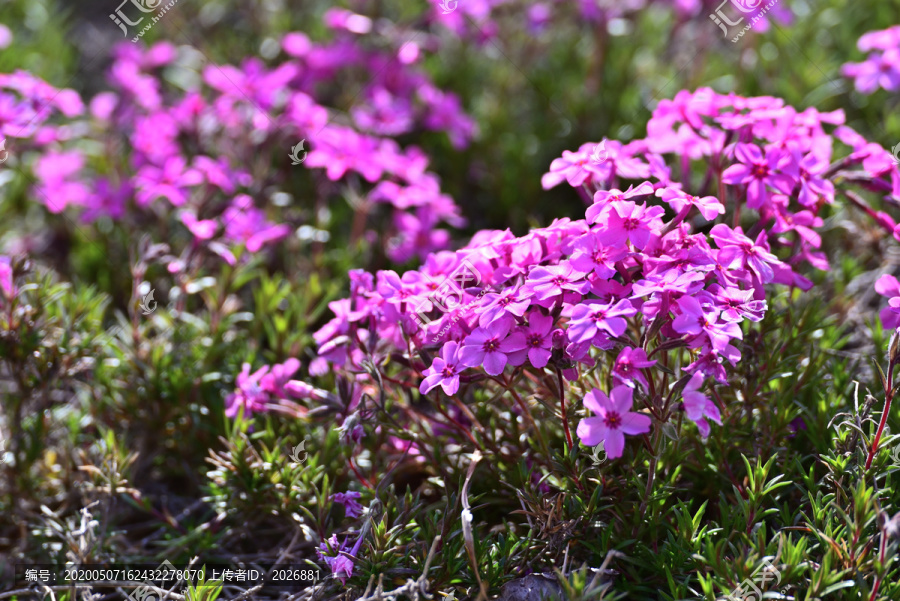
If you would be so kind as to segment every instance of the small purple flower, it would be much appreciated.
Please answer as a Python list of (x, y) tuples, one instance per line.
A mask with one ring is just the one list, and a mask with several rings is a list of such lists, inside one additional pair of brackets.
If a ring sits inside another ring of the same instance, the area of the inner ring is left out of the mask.
[(536, 299), (542, 301), (554, 298), (568, 291), (584, 294), (590, 287), (590, 283), (584, 279), (585, 273), (576, 270), (568, 264), (545, 267), (537, 267), (532, 270), (525, 285), (526, 292), (533, 292)]
[(718, 407), (706, 396), (699, 391), (703, 384), (704, 379), (703, 375), (699, 373), (695, 373), (691, 378), (683, 391), (682, 396), (687, 417), (697, 425), (704, 439), (708, 437), (710, 432), (710, 427), (707, 421), (707, 418), (720, 425), (721, 425), (721, 416)]
[(875, 289), (878, 294), (889, 298), (889, 307), (885, 308), (880, 313), (882, 324), (885, 329), (892, 329), (900, 327), (900, 283), (894, 275), (884, 274), (875, 282)]
[(330, 499), (335, 502), (342, 504), (344, 507), (346, 516), (352, 519), (359, 517), (363, 511), (363, 506), (356, 501), (361, 497), (361, 492), (349, 491), (344, 493), (336, 493), (331, 495)]
[(650, 387), (647, 379), (642, 370), (653, 366), (657, 362), (654, 360), (649, 360), (645, 350), (641, 348), (634, 349), (630, 347), (625, 347), (618, 356), (613, 366), (612, 373), (616, 380), (633, 387), (633, 382), (636, 380), (642, 384), (646, 390)]
[(756, 144), (747, 144), (739, 143), (735, 150), (735, 155), (739, 162), (727, 168), (722, 175), (722, 181), (731, 184), (747, 184), (747, 206), (752, 209), (759, 209), (768, 203), (768, 197), (767, 184), (784, 193), (789, 195), (794, 184), (794, 179), (787, 175), (776, 172), (781, 155), (780, 150), (773, 148), (767, 149), (765, 156)]
[(629, 301), (624, 299), (618, 301), (614, 304), (601, 301), (588, 301), (578, 305), (573, 309), (568, 331), (570, 340), (577, 343), (590, 341), (602, 332), (613, 337), (621, 336), (627, 328), (627, 322), (625, 318), (635, 315), (637, 311)]
[(553, 318), (536, 310), (529, 313), (528, 318), (528, 323), (519, 329), (522, 337), (510, 337), (505, 347), (514, 352), (509, 355), (509, 362), (513, 365), (519, 365), (523, 363), (526, 355), (533, 366), (538, 369), (545, 367), (551, 358)]
[(614, 247), (623, 246), (628, 242), (641, 251), (647, 244), (651, 235), (659, 231), (662, 226), (662, 217), (665, 212), (664, 207), (640, 205), (630, 201), (610, 202), (598, 215), (595, 222), (601, 224), (600, 237), (601, 241)]
[(459, 364), (459, 344), (454, 341), (449, 341), (442, 347), (440, 356), (435, 358), (431, 366), (424, 372), (425, 378), (420, 386), (420, 393), (425, 394), (440, 384), (446, 395), (453, 395), (458, 391), (460, 382), (459, 375), (463, 368)]
[(508, 337), (513, 321), (509, 318), (503, 318), (491, 324), (485, 328), (478, 328), (466, 338), (460, 353), (460, 359), (462, 364), (469, 367), (475, 367), (483, 364), (485, 371), (492, 376), (496, 376), (502, 373), (508, 361), (508, 355), (521, 346), (524, 336), (520, 332)]
[(702, 305), (697, 298), (691, 296), (684, 296), (676, 302), (681, 313), (672, 321), (672, 328), (677, 332), (694, 336), (703, 334), (707, 335), (713, 348), (719, 351), (724, 351), (732, 338), (742, 339), (742, 331), (739, 325), (733, 322), (718, 322), (719, 310), (711, 304)]
[(622, 456), (625, 442), (624, 434), (637, 435), (649, 432), (652, 421), (649, 417), (632, 411), (633, 403), (633, 390), (627, 386), (621, 385), (612, 389), (609, 397), (598, 389), (591, 390), (584, 399), (584, 405), (596, 416), (583, 419), (577, 427), (577, 434), (584, 445), (593, 447), (603, 442), (608, 458), (614, 459)]

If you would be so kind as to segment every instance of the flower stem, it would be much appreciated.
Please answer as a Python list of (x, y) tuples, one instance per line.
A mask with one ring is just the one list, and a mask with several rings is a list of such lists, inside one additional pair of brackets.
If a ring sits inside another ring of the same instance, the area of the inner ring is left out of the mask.
[(889, 362), (885, 393), (885, 405), (876, 435), (874, 439), (866, 461), (865, 469), (868, 470), (878, 449), (879, 442), (886, 424), (887, 419), (890, 413), (893, 397), (893, 381), (894, 361)]
[(556, 370), (559, 384), (559, 389), (562, 421), (569, 449), (570, 451), (574, 446), (573, 441), (568, 424), (565, 402), (565, 397), (563, 376), (561, 371), (558, 367)]

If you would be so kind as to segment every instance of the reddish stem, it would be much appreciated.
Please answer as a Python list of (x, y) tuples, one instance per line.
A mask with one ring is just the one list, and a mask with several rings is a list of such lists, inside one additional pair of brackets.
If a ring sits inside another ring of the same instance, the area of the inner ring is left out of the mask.
[(867, 458), (865, 469), (868, 470), (878, 449), (878, 446), (890, 412), (893, 394), (893, 375), (894, 365), (892, 360), (888, 367), (887, 382), (885, 393), (885, 405), (878, 429)]
[(559, 385), (560, 400), (562, 421), (569, 449), (570, 451), (574, 446), (573, 441), (568, 424), (565, 402), (564, 385), (562, 372), (558, 368), (556, 369)]

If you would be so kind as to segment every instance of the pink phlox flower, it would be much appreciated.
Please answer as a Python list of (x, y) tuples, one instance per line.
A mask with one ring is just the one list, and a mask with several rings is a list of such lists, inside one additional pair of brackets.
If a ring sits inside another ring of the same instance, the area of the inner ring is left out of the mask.
[(631, 186), (624, 192), (618, 189), (599, 190), (593, 194), (593, 204), (587, 208), (585, 215), (588, 223), (599, 223), (600, 215), (606, 207), (615, 202), (624, 201), (646, 196), (650, 196), (654, 194), (654, 189), (652, 184), (648, 182), (644, 182), (636, 187)]
[(621, 336), (627, 329), (627, 317), (635, 315), (637, 311), (629, 300), (619, 300), (615, 304), (605, 303), (601, 301), (586, 301), (575, 306), (572, 311), (568, 329), (569, 340), (578, 343), (591, 341), (602, 332), (613, 337)]
[(811, 151), (801, 158), (796, 151), (785, 157), (781, 165), (783, 171), (789, 174), (799, 182), (800, 188), (798, 202), (805, 207), (815, 207), (820, 199), (824, 202), (829, 204), (834, 202), (835, 189), (832, 182), (820, 176), (829, 169), (829, 163), (826, 157)]
[(623, 384), (633, 387), (635, 381), (639, 382), (645, 389), (649, 389), (649, 384), (643, 370), (656, 364), (656, 360), (649, 360), (645, 350), (641, 348), (624, 347), (616, 359), (612, 369), (612, 374), (617, 381)]
[(351, 491), (340, 493), (335, 493), (330, 496), (330, 500), (338, 503), (344, 506), (345, 514), (348, 518), (354, 519), (363, 514), (363, 506), (357, 501), (361, 496), (361, 492)]
[(884, 329), (894, 329), (900, 327), (900, 283), (895, 276), (888, 274), (884, 274), (875, 282), (875, 289), (878, 294), (889, 298), (889, 306), (884, 309), (880, 312), (880, 316)]
[(523, 344), (524, 336), (521, 332), (509, 334), (514, 321), (510, 318), (502, 318), (492, 323), (485, 328), (480, 327), (475, 329), (465, 340), (459, 356), (462, 364), (468, 367), (484, 366), (485, 372), (492, 376), (496, 376), (502, 373), (509, 360), (508, 356)]
[(767, 185), (785, 194), (789, 194), (794, 186), (794, 179), (788, 175), (776, 172), (781, 158), (781, 152), (776, 149), (767, 149), (765, 156), (756, 144), (737, 143), (735, 150), (735, 157), (739, 162), (727, 168), (722, 175), (722, 181), (731, 184), (747, 184), (747, 206), (752, 209), (759, 209), (768, 203), (769, 194)]
[(369, 97), (365, 103), (353, 107), (351, 111), (354, 121), (361, 130), (385, 136), (397, 136), (411, 131), (414, 123), (411, 104), (407, 99), (393, 95), (385, 88), (378, 86), (369, 92)]
[(601, 241), (612, 246), (624, 246), (626, 242), (630, 242), (634, 247), (640, 250), (646, 246), (651, 236), (662, 228), (662, 217), (665, 211), (662, 207), (656, 206), (639, 205), (630, 201), (610, 202), (597, 216), (595, 222), (600, 224), (599, 232)]
[(456, 394), (459, 388), (460, 382), (459, 374), (463, 371), (464, 367), (460, 365), (459, 344), (455, 341), (448, 341), (443, 346), (439, 356), (434, 358), (431, 366), (422, 373), (425, 377), (419, 388), (421, 394), (425, 394), (439, 385), (448, 396)]
[(707, 438), (710, 433), (710, 427), (707, 419), (721, 425), (721, 417), (718, 406), (698, 390), (703, 386), (704, 376), (700, 373), (695, 373), (690, 379), (682, 393), (682, 397), (687, 417), (696, 424), (703, 438)]
[(695, 296), (683, 296), (676, 303), (679, 313), (672, 323), (672, 327), (676, 332), (694, 337), (706, 335), (713, 349), (723, 352), (732, 338), (742, 339), (743, 335), (740, 326), (736, 323), (728, 321), (720, 322), (719, 318), (720, 310), (712, 303), (703, 304)]
[(259, 251), (265, 244), (279, 240), (287, 236), (290, 232), (290, 228), (285, 224), (274, 225), (266, 220), (263, 211), (254, 207), (252, 197), (243, 194), (235, 197), (231, 205), (223, 212), (223, 220), (225, 224), (225, 235), (231, 241), (245, 244), (248, 251), (254, 253)]
[(577, 270), (570, 264), (562, 264), (554, 266), (537, 266), (529, 274), (524, 287), (526, 293), (533, 293), (536, 300), (543, 301), (556, 298), (568, 291), (583, 295), (590, 287), (590, 283), (585, 278), (585, 272)]
[(215, 219), (205, 220), (198, 220), (195, 214), (189, 211), (182, 211), (179, 216), (182, 222), (195, 237), (199, 240), (209, 240), (214, 236), (218, 227), (218, 223)]
[(772, 282), (774, 278), (773, 266), (780, 264), (778, 258), (770, 252), (766, 240), (766, 231), (761, 231), (755, 242), (744, 235), (740, 227), (733, 230), (725, 224), (716, 224), (709, 233), (720, 249), (716, 257), (722, 265), (731, 268), (745, 267), (755, 274), (764, 283)]
[(543, 369), (548, 363), (552, 353), (552, 333), (554, 322), (552, 317), (537, 310), (529, 312), (526, 324), (518, 328), (517, 332), (522, 334), (521, 338), (510, 337), (507, 348), (513, 351), (509, 356), (509, 363), (515, 366), (523, 364), (526, 356), (534, 368)]
[(597, 232), (588, 232), (575, 241), (575, 250), (569, 260), (572, 266), (580, 272), (594, 272), (599, 278), (608, 279), (616, 274), (615, 263), (628, 255), (628, 251), (625, 247), (607, 246), (602, 243)]
[(84, 165), (84, 155), (77, 151), (58, 152), (52, 151), (39, 157), (35, 162), (33, 169), (39, 183), (35, 190), (39, 198), (45, 205), (51, 213), (60, 213), (69, 205), (84, 205), (90, 197), (90, 191), (84, 184), (74, 179), (77, 174), (81, 173)]
[(250, 372), (250, 363), (244, 363), (241, 372), (237, 377), (237, 390), (226, 398), (226, 416), (230, 418), (236, 417), (240, 408), (244, 408), (244, 416), (249, 417), (258, 412), (265, 411), (271, 398), (261, 385), (262, 379), (269, 371), (269, 366), (264, 366), (252, 374)]
[(603, 442), (608, 458), (613, 459), (621, 457), (624, 449), (625, 435), (637, 435), (649, 432), (652, 422), (648, 416), (631, 411), (633, 406), (633, 389), (624, 385), (613, 387), (609, 397), (598, 389), (591, 390), (584, 398), (584, 404), (595, 416), (582, 419), (576, 431), (583, 445), (593, 447)]
[(723, 321), (738, 323), (746, 319), (757, 322), (762, 320), (767, 309), (767, 304), (765, 300), (756, 300), (752, 290), (742, 290), (738, 288), (721, 286), (717, 284), (712, 284), (706, 293), (713, 298), (718, 308), (722, 310), (720, 317)]
[(187, 202), (189, 194), (187, 188), (203, 183), (203, 175), (195, 169), (187, 167), (187, 162), (181, 155), (169, 157), (161, 168), (151, 164), (146, 165), (140, 168), (135, 177), (135, 185), (137, 189), (136, 199), (139, 206), (146, 207), (158, 198), (162, 197), (167, 199), (173, 206), (180, 207)]
[(490, 292), (485, 294), (479, 304), (474, 310), (479, 316), (478, 324), (483, 327), (505, 316), (523, 317), (531, 304), (533, 293), (519, 286), (515, 286), (498, 292)]
[(680, 213), (686, 206), (695, 206), (703, 217), (708, 221), (712, 221), (719, 215), (725, 213), (725, 208), (719, 200), (712, 196), (698, 197), (688, 194), (682, 190), (670, 188), (662, 188), (656, 190), (656, 195), (669, 204), (675, 211)]

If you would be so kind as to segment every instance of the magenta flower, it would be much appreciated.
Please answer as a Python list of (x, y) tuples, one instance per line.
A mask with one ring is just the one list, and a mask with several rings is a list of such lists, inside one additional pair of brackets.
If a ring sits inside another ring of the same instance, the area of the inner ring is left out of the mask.
[(720, 425), (721, 425), (721, 416), (718, 407), (706, 396), (699, 391), (703, 384), (704, 378), (701, 373), (695, 373), (691, 378), (682, 393), (684, 406), (687, 417), (697, 425), (704, 439), (708, 437), (710, 432), (710, 427), (707, 421), (707, 418)]
[(800, 187), (798, 202), (805, 207), (815, 207), (820, 198), (827, 203), (833, 203), (835, 193), (834, 184), (830, 181), (821, 177), (829, 168), (829, 161), (824, 157), (814, 152), (810, 152), (802, 158), (796, 155), (792, 155), (783, 170), (799, 181)]
[(226, 416), (232, 418), (236, 417), (240, 408), (244, 408), (244, 417), (250, 417), (253, 413), (264, 411), (267, 407), (270, 398), (268, 393), (261, 386), (262, 379), (269, 371), (269, 366), (265, 366), (250, 375), (250, 363), (244, 363), (241, 372), (237, 377), (237, 390), (226, 398)]
[(622, 201), (609, 203), (596, 217), (595, 222), (601, 224), (600, 240), (607, 244), (614, 246), (624, 246), (626, 242), (630, 242), (636, 248), (641, 250), (646, 246), (651, 235), (662, 228), (662, 217), (666, 211), (661, 207), (657, 206), (638, 205), (630, 201)]
[(15, 296), (16, 292), (13, 279), (13, 272), (10, 258), (5, 256), (0, 255), (0, 291), (7, 299), (11, 299)]
[(139, 170), (135, 178), (135, 183), (137, 190), (136, 200), (139, 206), (146, 207), (159, 197), (165, 197), (173, 206), (180, 207), (188, 200), (188, 187), (203, 184), (203, 175), (195, 169), (187, 167), (187, 161), (181, 156), (172, 156), (166, 160), (162, 168), (151, 165), (146, 165)]
[(637, 311), (629, 300), (623, 299), (614, 303), (605, 303), (601, 301), (588, 301), (574, 307), (568, 329), (569, 338), (572, 342), (581, 343), (590, 341), (602, 333), (614, 337), (621, 336), (627, 328), (627, 322), (625, 318), (635, 315)]
[(460, 366), (459, 349), (458, 343), (454, 341), (449, 341), (443, 345), (440, 355), (433, 360), (431, 367), (424, 372), (425, 378), (419, 388), (421, 394), (425, 394), (440, 384), (446, 395), (453, 395), (458, 391), (460, 383), (459, 375), (463, 368)]
[(625, 347), (618, 356), (613, 366), (612, 373), (616, 380), (632, 387), (635, 380), (641, 383), (646, 390), (650, 387), (647, 379), (642, 370), (653, 366), (657, 362), (654, 360), (649, 360), (645, 350), (641, 348), (634, 349), (631, 347)]
[(542, 301), (555, 298), (567, 291), (583, 294), (590, 288), (590, 283), (584, 279), (585, 273), (576, 270), (568, 264), (545, 267), (536, 267), (530, 272), (524, 288), (526, 293), (532, 292), (536, 299)]
[(218, 228), (218, 223), (214, 220), (198, 220), (195, 214), (189, 211), (183, 211), (180, 215), (181, 221), (198, 240), (207, 240), (212, 238)]
[(698, 197), (688, 194), (682, 190), (674, 188), (661, 188), (656, 191), (656, 195), (669, 204), (675, 211), (680, 213), (686, 206), (695, 206), (706, 220), (711, 221), (715, 219), (719, 214), (725, 214), (725, 208), (719, 200), (712, 196)]
[(493, 377), (502, 373), (508, 362), (508, 355), (522, 346), (524, 335), (520, 333), (515, 333), (508, 337), (512, 324), (512, 319), (504, 318), (497, 321), (484, 328), (479, 327), (471, 334), (465, 340), (459, 356), (461, 364), (470, 367), (483, 365), (486, 372)]
[(249, 252), (258, 252), (264, 244), (281, 239), (290, 233), (290, 228), (285, 224), (273, 225), (266, 220), (262, 211), (253, 207), (253, 201), (250, 196), (241, 194), (237, 196), (229, 207), (223, 212), (223, 219), (225, 223), (225, 236), (233, 242), (244, 243)]
[(684, 296), (676, 302), (681, 313), (672, 321), (672, 327), (676, 332), (696, 336), (704, 334), (709, 338), (712, 347), (720, 352), (724, 350), (732, 338), (742, 339), (742, 331), (739, 325), (733, 322), (718, 322), (719, 310), (710, 304), (703, 305), (694, 296)]
[(900, 283), (894, 275), (885, 274), (880, 277), (875, 284), (875, 289), (878, 294), (889, 298), (889, 306), (880, 312), (880, 316), (884, 329), (892, 329), (900, 327)]
[(717, 224), (711, 229), (710, 234), (720, 249), (717, 258), (721, 264), (731, 268), (740, 267), (746, 268), (755, 273), (762, 283), (768, 283), (774, 280), (774, 272), (773, 267), (782, 263), (769, 251), (765, 231), (760, 232), (755, 243), (744, 235), (740, 227), (734, 230), (724, 224)]
[(571, 265), (576, 269), (583, 272), (594, 272), (599, 278), (606, 279), (611, 278), (616, 272), (614, 267), (616, 262), (621, 260), (629, 253), (624, 247), (608, 246), (602, 243), (598, 234), (594, 232), (590, 232), (576, 239), (575, 250), (570, 259)]
[(584, 405), (596, 416), (584, 418), (579, 424), (576, 431), (582, 443), (592, 448), (602, 442), (608, 457), (614, 459), (622, 456), (625, 442), (624, 434), (637, 435), (649, 432), (652, 421), (648, 416), (631, 411), (633, 404), (633, 390), (627, 386), (621, 385), (612, 389), (609, 397), (598, 389), (591, 390), (584, 398)]
[(330, 499), (344, 506), (346, 516), (349, 518), (354, 519), (360, 516), (363, 511), (362, 505), (357, 501), (355, 500), (361, 498), (361, 492), (350, 491), (342, 493), (336, 493), (331, 495)]
[(746, 318), (755, 322), (762, 321), (767, 307), (766, 300), (754, 300), (752, 290), (743, 290), (732, 287), (724, 287), (714, 284), (709, 287), (708, 292), (715, 300), (717, 307), (723, 311), (720, 316), (722, 320), (732, 322), (739, 322)]
[(744, 184), (748, 185), (747, 194), (747, 207), (754, 209), (759, 209), (768, 203), (768, 197), (767, 184), (786, 194), (790, 193), (794, 185), (794, 179), (785, 174), (777, 173), (778, 164), (781, 158), (781, 151), (775, 148), (767, 149), (765, 156), (757, 145), (740, 143), (735, 147), (735, 155), (739, 162), (727, 168), (722, 175), (722, 181), (731, 184)]
[(841, 73), (846, 77), (853, 78), (856, 89), (863, 94), (870, 94), (880, 87), (888, 91), (895, 91), (900, 89), (900, 48), (892, 48), (881, 52), (873, 52), (863, 63), (848, 63), (842, 66)]
[(476, 312), (481, 311), (479, 318), (479, 325), (483, 327), (505, 316), (523, 317), (531, 303), (531, 293), (518, 286), (513, 288), (508, 288), (499, 293), (486, 293), (482, 299), (480, 308), (476, 308)]
[(573, 187), (581, 186), (591, 175), (591, 170), (597, 167), (591, 163), (590, 156), (591, 150), (590, 145), (585, 145), (575, 152), (564, 150), (561, 158), (554, 159), (551, 163), (549, 172), (542, 176), (542, 186), (544, 190), (549, 190), (563, 181), (567, 181)]
[(552, 317), (536, 310), (529, 313), (527, 324), (519, 328), (518, 332), (522, 334), (522, 338), (512, 336), (508, 339), (506, 348), (515, 352), (510, 354), (509, 361), (511, 365), (521, 365), (524, 361), (526, 354), (531, 364), (537, 369), (541, 369), (547, 365), (551, 356), (552, 344), (551, 332), (553, 328), (554, 321)]

